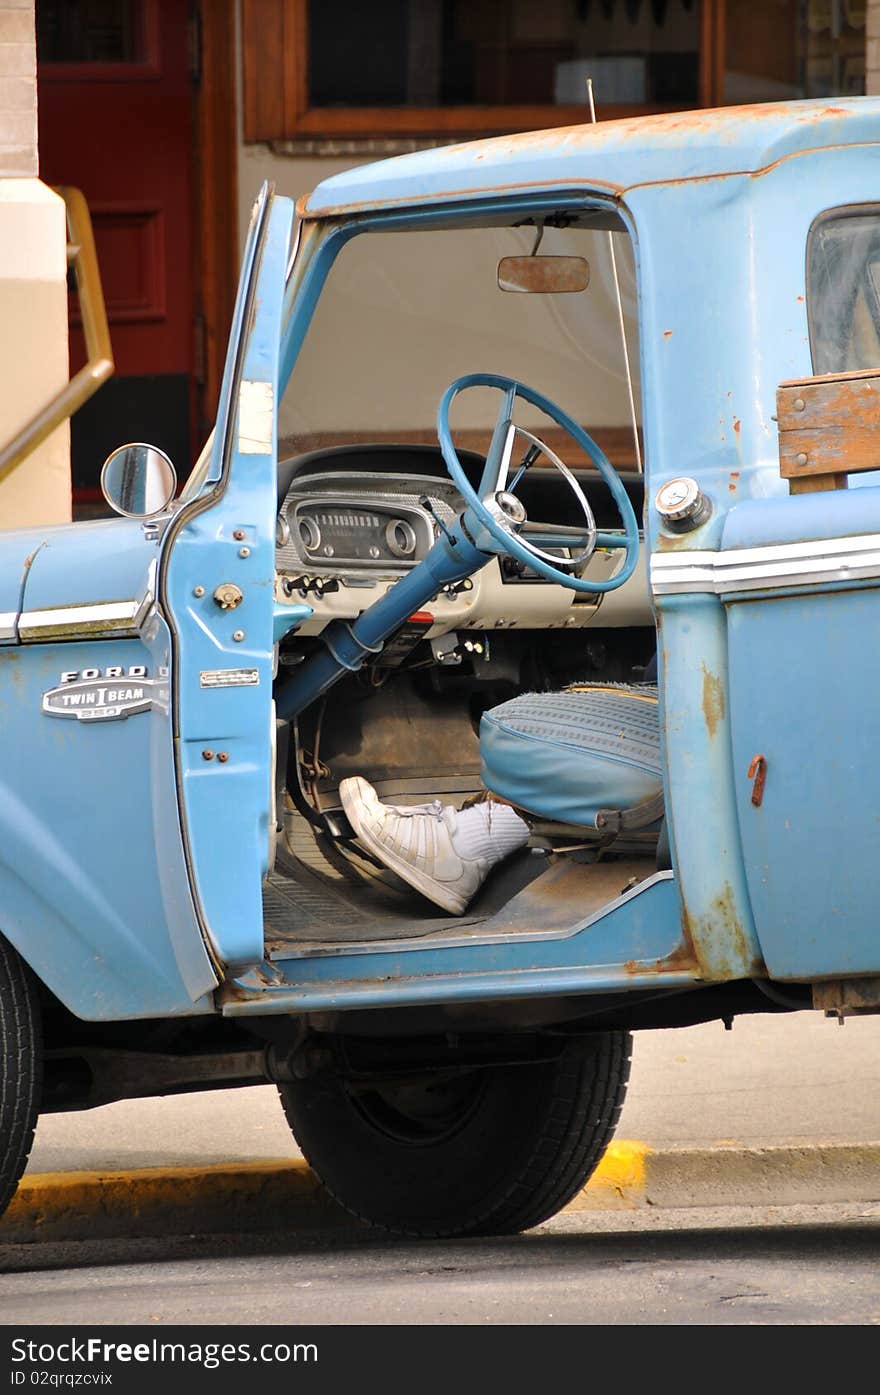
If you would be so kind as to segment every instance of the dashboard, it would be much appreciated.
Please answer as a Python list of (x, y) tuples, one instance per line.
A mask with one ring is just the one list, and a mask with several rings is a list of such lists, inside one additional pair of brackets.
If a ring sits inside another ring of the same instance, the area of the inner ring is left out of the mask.
[[(333, 619), (354, 619), (427, 554), (443, 526), (455, 519), (464, 506), (436, 446), (368, 444), (332, 447), (289, 457), (279, 464), (279, 506), (276, 541), (276, 598), (280, 604), (307, 600), (314, 612), (298, 633), (317, 634)], [(495, 557), (473, 577), (446, 588), (428, 604), (431, 638), (461, 629), (534, 628), (649, 625), (653, 623), (643, 558), (633, 576), (618, 590), (600, 595), (580, 594), (540, 576), (508, 557)], [(531, 517), (564, 525), (571, 515), (571, 494), (563, 478), (553, 469), (536, 469), (524, 478), (518, 492)], [(595, 471), (574, 471), (602, 529), (621, 527), (611, 495)], [(623, 564), (623, 551), (598, 549), (578, 575), (606, 580)], [(640, 476), (621, 476), (640, 517), (644, 486)], [(484, 463), (482, 455), (462, 451), (459, 458), (470, 477), (478, 481)]]

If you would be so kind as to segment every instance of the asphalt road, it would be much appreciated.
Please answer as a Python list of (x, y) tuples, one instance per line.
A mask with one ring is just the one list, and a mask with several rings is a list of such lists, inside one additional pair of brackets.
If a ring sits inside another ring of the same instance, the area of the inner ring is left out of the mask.
[(522, 1237), (438, 1244), (335, 1237), (309, 1239), (287, 1235), (69, 1244), (0, 1248), (0, 1323), (27, 1330), (32, 1324), (148, 1324), (154, 1333), (171, 1324), (310, 1324), (629, 1325), (872, 1325), (880, 1323), (880, 1204), (815, 1208), (795, 1207), (603, 1215), (580, 1213), (564, 1215)]

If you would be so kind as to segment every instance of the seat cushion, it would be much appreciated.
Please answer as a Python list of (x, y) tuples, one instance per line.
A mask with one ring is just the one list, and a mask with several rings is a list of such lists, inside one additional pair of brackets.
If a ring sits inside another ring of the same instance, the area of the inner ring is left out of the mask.
[(483, 782), (487, 789), (520, 808), (548, 820), (594, 828), (596, 815), (601, 809), (625, 810), (657, 794), (662, 787), (657, 688), (651, 685), (586, 685), (554, 693), (528, 693), (488, 710), (481, 719), (480, 740)]

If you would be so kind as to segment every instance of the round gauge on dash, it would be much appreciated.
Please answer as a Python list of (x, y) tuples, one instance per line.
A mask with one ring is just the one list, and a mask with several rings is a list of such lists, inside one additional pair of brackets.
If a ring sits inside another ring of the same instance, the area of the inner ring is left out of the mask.
[(417, 542), (415, 530), (409, 522), (399, 518), (389, 520), (385, 530), (385, 540), (389, 550), (394, 557), (401, 558), (407, 558), (413, 556), (416, 550)]
[(312, 517), (305, 515), (298, 519), (299, 536), (307, 552), (315, 552), (319, 549), (321, 542), (321, 531), (318, 525)]

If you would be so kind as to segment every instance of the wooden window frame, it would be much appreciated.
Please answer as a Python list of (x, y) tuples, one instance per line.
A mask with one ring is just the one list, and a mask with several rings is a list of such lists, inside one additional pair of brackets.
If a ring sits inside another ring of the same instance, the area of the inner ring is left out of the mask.
[(238, 187), (235, 60), (236, 56), (236, 0), (194, 0), (192, 15), (199, 32), (194, 41), (200, 55), (198, 80), (195, 93), (194, 134), (197, 156), (194, 169), (196, 218), (195, 257), (197, 354), (198, 432), (202, 437), (214, 422), (231, 326), (239, 272)]
[(141, 0), (142, 8), (140, 12), (143, 58), (127, 62), (87, 62), (75, 63), (40, 59), (40, 81), (45, 82), (82, 81), (103, 82), (126, 82), (133, 78), (142, 79), (160, 76), (159, 57), (159, 8), (156, 0)]
[[(242, 0), (242, 19), (244, 138), (246, 142), (282, 140), (398, 139), (475, 136), (583, 124), (587, 105), (519, 105), (440, 107), (375, 107), (323, 108), (310, 106), (308, 88), (307, 0)], [(699, 106), (716, 105), (720, 95), (724, 0), (699, 0)], [(605, 119), (685, 109), (685, 105), (629, 104), (602, 106), (601, 114)], [(275, 79), (281, 54), (281, 80), (265, 80), (268, 72)]]

